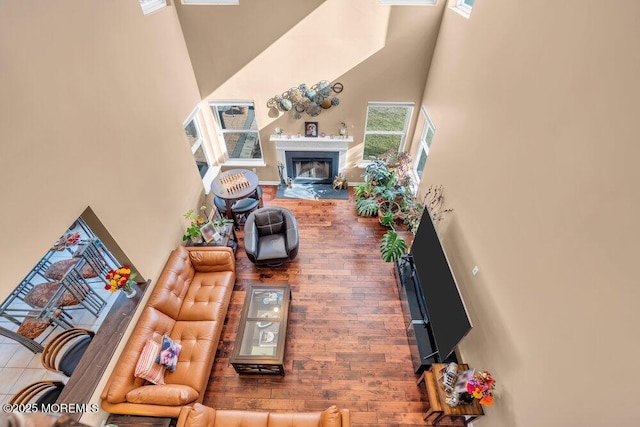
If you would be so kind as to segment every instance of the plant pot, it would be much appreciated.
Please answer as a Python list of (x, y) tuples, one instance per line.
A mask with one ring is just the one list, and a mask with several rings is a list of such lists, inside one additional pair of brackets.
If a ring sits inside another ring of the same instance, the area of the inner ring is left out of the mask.
[(465, 405), (472, 405), (475, 399), (472, 394), (471, 394), (467, 392), (464, 392), (459, 394), (459, 403)]
[(400, 219), (402, 212), (400, 204), (396, 202), (386, 202), (381, 205), (378, 211), (378, 218), (381, 224), (382, 223), (382, 219), (387, 211), (391, 210), (394, 221)]
[(201, 235), (197, 236), (192, 236), (190, 239), (193, 245), (200, 245), (203, 243), (203, 239)]

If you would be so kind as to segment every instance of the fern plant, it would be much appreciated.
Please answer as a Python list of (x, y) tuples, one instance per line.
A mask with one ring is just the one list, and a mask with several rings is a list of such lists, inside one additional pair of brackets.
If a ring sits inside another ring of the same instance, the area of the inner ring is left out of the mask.
[(394, 262), (400, 258), (404, 253), (407, 248), (406, 241), (401, 237), (398, 234), (395, 230), (388, 230), (383, 237), (380, 246), (380, 250), (382, 258), (385, 262)]

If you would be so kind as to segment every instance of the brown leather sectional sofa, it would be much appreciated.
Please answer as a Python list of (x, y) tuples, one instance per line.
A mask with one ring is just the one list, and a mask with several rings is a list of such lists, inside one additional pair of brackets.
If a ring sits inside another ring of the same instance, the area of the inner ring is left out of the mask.
[[(236, 277), (235, 258), (231, 249), (226, 247), (180, 247), (172, 252), (132, 333), (101, 395), (103, 409), (111, 413), (177, 418), (184, 406), (202, 402), (213, 363)], [(159, 385), (148, 384), (145, 380), (134, 377), (134, 371), (142, 350), (150, 337), (160, 343), (164, 334), (182, 345), (176, 372), (166, 371), (164, 377), (165, 384)]]
[(351, 427), (350, 413), (348, 409), (340, 410), (334, 405), (321, 412), (289, 413), (234, 410), (218, 410), (199, 404), (183, 408), (178, 419), (177, 427), (347, 427)]

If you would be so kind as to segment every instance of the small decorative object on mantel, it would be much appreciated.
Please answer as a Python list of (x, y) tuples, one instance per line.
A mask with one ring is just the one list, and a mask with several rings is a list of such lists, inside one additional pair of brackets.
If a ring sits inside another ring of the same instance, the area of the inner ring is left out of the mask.
[(111, 270), (106, 274), (105, 279), (109, 282), (105, 285), (105, 289), (114, 292), (121, 289), (127, 298), (132, 298), (138, 293), (132, 286), (135, 282), (136, 273), (132, 273), (130, 266), (123, 266), (115, 270)]
[(318, 122), (305, 122), (305, 137), (318, 137)]
[(282, 95), (276, 95), (267, 101), (267, 106), (269, 109), (269, 117), (277, 117), (279, 111), (286, 112), (293, 111), (295, 120), (302, 118), (302, 113), (306, 112), (309, 116), (314, 117), (320, 114), (323, 109), (328, 109), (339, 104), (339, 100), (336, 96), (330, 97), (334, 93), (341, 93), (344, 87), (341, 83), (337, 82), (331, 85), (329, 81), (323, 80), (314, 85), (310, 86), (305, 83), (301, 83), (297, 87), (293, 87), (282, 93)]
[(347, 133), (347, 127), (345, 122), (341, 122), (341, 127), (339, 131), (339, 134), (344, 138), (346, 138), (348, 136)]

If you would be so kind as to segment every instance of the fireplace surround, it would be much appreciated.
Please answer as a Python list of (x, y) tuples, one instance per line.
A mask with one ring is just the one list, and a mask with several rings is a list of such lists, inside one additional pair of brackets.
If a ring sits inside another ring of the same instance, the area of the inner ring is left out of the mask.
[(292, 136), (281, 136), (271, 135), (270, 141), (275, 142), (278, 162), (284, 166), (283, 177), (292, 179), (296, 183), (332, 183), (334, 176), (345, 172), (347, 151), (349, 143), (354, 141), (352, 137), (340, 138), (319, 137), (315, 138)]

